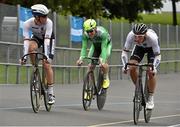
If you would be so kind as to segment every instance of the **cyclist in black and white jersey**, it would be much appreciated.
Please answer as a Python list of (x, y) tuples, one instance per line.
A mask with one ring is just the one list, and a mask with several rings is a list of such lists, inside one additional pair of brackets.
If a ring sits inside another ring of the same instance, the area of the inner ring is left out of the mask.
[[(149, 78), (148, 83), (149, 93), (150, 95), (147, 102), (146, 107), (148, 109), (153, 109), (154, 107), (153, 94), (155, 90), (156, 84), (156, 78), (155, 74), (157, 73), (157, 67), (160, 63), (161, 59), (160, 51), (160, 47), (158, 43), (158, 37), (156, 33), (151, 29), (147, 29), (149, 28), (144, 24), (143, 23), (139, 24), (135, 24), (133, 28), (129, 33), (127, 36), (123, 51), (122, 52), (121, 57), (123, 65), (123, 72), (126, 73), (127, 73), (127, 69), (126, 71), (124, 67), (127, 62), (137, 64), (141, 62), (145, 54), (147, 53), (147, 57), (148, 63), (152, 63), (154, 65), (154, 69), (152, 72), (152, 69), (149, 69), (148, 74)], [(136, 81), (138, 76), (137, 71), (137, 67), (133, 66), (130, 66), (129, 69), (131, 78), (134, 84), (136, 84)], [(133, 43), (135, 44), (131, 54), (130, 60), (128, 62), (128, 56), (127, 51), (128, 53)]]
[[(54, 84), (53, 77), (53, 71), (51, 65), (52, 60), (54, 55), (54, 40), (55, 40), (53, 32), (53, 23), (47, 16), (49, 12), (49, 9), (44, 5), (40, 4), (36, 4), (31, 7), (33, 17), (24, 22), (23, 32), (24, 42), (24, 55), (28, 53), (36, 51), (36, 50), (42, 46), (45, 54), (46, 55), (48, 59), (44, 61), (45, 68), (46, 72), (47, 83), (48, 83), (49, 104), (54, 104), (55, 102), (55, 98), (53, 90), (53, 82)], [(27, 58), (23, 59), (25, 60), (20, 60), (21, 65), (22, 64), (25, 64), (27, 60)], [(33, 60), (33, 56), (31, 56), (31, 60), (32, 64), (34, 63)], [(32, 37), (30, 37), (29, 32), (32, 31)]]

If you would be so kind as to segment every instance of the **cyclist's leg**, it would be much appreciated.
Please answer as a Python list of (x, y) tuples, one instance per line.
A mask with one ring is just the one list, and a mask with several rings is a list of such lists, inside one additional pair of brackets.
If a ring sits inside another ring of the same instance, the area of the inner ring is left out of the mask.
[[(149, 109), (153, 109), (154, 107), (154, 100), (153, 95), (155, 90), (156, 84), (156, 75), (153, 74), (148, 72), (148, 78), (149, 76), (148, 81), (148, 88), (149, 96), (146, 104), (146, 108)], [(153, 63), (155, 55), (154, 57), (154, 54), (152, 49), (153, 48), (149, 49), (147, 53), (148, 53), (147, 57), (148, 59), (148, 63)]]
[[(140, 63), (144, 56), (144, 49), (141, 47), (137, 46), (136, 45), (133, 49), (130, 59), (129, 63), (133, 63), (136, 64)], [(137, 67), (133, 66), (131, 66), (129, 67), (130, 71), (130, 75), (132, 80), (135, 85), (136, 85), (137, 77), (138, 79)]]
[[(28, 49), (29, 53), (35, 52), (38, 48), (38, 45), (36, 41), (34, 40), (30, 40), (29, 43), (29, 51)], [(36, 63), (35, 62), (35, 56), (34, 55), (30, 55), (30, 59), (32, 64)]]
[[(149, 87), (148, 85), (149, 91), (149, 93), (152, 94), (154, 93), (156, 85), (156, 75), (151, 74), (153, 73), (148, 73), (149, 78), (148, 83)], [(153, 63), (155, 56), (151, 47), (150, 49), (148, 49), (147, 59), (148, 57), (148, 63)]]
[(107, 47), (107, 58), (106, 63), (102, 64), (103, 76), (104, 79), (103, 84), (103, 88), (108, 88), (110, 84), (109, 75), (109, 69), (108, 58), (110, 57), (112, 49), (112, 44), (110, 41)]
[[(48, 103), (51, 104), (55, 103), (55, 97), (53, 88), (54, 80), (53, 70), (51, 64), (50, 62), (49, 64), (49, 62), (45, 60), (44, 63), (45, 70), (46, 74), (47, 83), (48, 87), (49, 101)], [(53, 34), (50, 40), (50, 42), (49, 49), (50, 47), (49, 52), (49, 59), (50, 57), (53, 61), (54, 53), (54, 36)], [(43, 50), (44, 53), (45, 50), (43, 45), (43, 47), (44, 52)]]
[(46, 77), (48, 88), (49, 102), (47, 103), (51, 104), (54, 104), (55, 102), (55, 98), (53, 86), (54, 82), (53, 74), (53, 70), (51, 64), (46, 61), (44, 61), (43, 65), (44, 63), (45, 74), (46, 72)]

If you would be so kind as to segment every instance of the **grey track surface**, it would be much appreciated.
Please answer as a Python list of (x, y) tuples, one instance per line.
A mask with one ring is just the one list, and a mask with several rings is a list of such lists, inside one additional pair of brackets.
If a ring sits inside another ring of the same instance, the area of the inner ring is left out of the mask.
[[(90, 111), (84, 111), (83, 108), (81, 98), (82, 84), (66, 85), (55, 85), (56, 100), (55, 104), (50, 112), (46, 112), (44, 107), (42, 106), (41, 110), (36, 115), (33, 111), (31, 107), (29, 89), (29, 85), (0, 85), (0, 126), (64, 126), (134, 126), (133, 119), (133, 105), (132, 100), (133, 96), (134, 88), (130, 80), (121, 80), (117, 81), (111, 81), (111, 85), (108, 92), (107, 99), (104, 109), (102, 111), (98, 111), (96, 104), (96, 100), (93, 101)], [(158, 75), (157, 85), (156, 89), (155, 98), (155, 106), (150, 123), (146, 124), (143, 118), (143, 112), (141, 112), (140, 121), (138, 125), (143, 126), (164, 126), (175, 127), (180, 126), (180, 74), (168, 74), (164, 75)]]

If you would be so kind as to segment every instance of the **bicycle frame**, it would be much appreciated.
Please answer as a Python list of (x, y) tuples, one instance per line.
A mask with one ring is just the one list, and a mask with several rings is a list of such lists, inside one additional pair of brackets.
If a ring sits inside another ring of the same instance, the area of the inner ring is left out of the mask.
[[(39, 62), (42, 61), (42, 63), (44, 59), (48, 59), (47, 58), (43, 53), (32, 52), (34, 53), (29, 53), (25, 55), (21, 58), (23, 60), (26, 56), (35, 55), (34, 57), (33, 70), (32, 74), (30, 87), (31, 97), (31, 101), (33, 109), (33, 110), (36, 114), (39, 110), (40, 104), (39, 100), (43, 99), (41, 98), (42, 94), (44, 97), (44, 101), (45, 107), (47, 111), (50, 111), (51, 107), (52, 106), (48, 104), (47, 86), (46, 81), (44, 69), (44, 64), (42, 64), (42, 72), (40, 75), (39, 68)], [(40, 77), (37, 79), (40, 84), (39, 85), (39, 89), (40, 87), (39, 93), (35, 90), (36, 88), (34, 83), (32, 83), (32, 79), (33, 80), (37, 81), (33, 78), (36, 78), (36, 76)], [(35, 92), (35, 96), (36, 102), (33, 102), (33, 93), (34, 92)], [(39, 94), (39, 98), (37, 98), (37, 94)], [(43, 57), (41, 58), (37, 57), (40, 56), (39, 55)], [(34, 91), (33, 90), (32, 87), (34, 87)], [(38, 103), (38, 107), (37, 105)]]
[[(137, 124), (138, 122), (140, 112), (142, 109), (142, 105), (144, 108), (144, 118), (146, 123), (148, 123), (150, 119), (151, 115), (151, 111), (147, 110), (146, 109), (146, 103), (148, 95), (148, 89), (147, 82), (148, 78), (147, 73), (148, 70), (147, 67), (151, 67), (153, 71), (154, 67), (152, 64), (141, 64), (127, 63), (125, 67), (126, 70), (127, 66), (137, 66), (139, 68), (139, 72), (137, 81), (135, 87), (135, 93), (133, 101), (134, 104), (133, 111), (134, 124)], [(143, 71), (146, 71), (145, 85), (143, 85), (142, 81)], [(146, 67), (146, 69), (142, 68), (145, 67)]]
[[(91, 99), (94, 97), (90, 96), (93, 97), (89, 99), (89, 104), (88, 102), (87, 104), (88, 101), (86, 100), (84, 100), (84, 92), (85, 92), (84, 88), (88, 87), (86, 85), (88, 84), (87, 81), (89, 82), (89, 77), (87, 76), (91, 76), (91, 78), (93, 81), (91, 82), (94, 82), (90, 85), (94, 85), (91, 87), (93, 87), (93, 91), (92, 91), (91, 95), (96, 95), (97, 99), (97, 106), (100, 111), (104, 106), (106, 98), (106, 89), (103, 89), (102, 86), (103, 79), (103, 75), (101, 67), (99, 67), (98, 77), (97, 79), (97, 83), (95, 82), (94, 71), (91, 71), (87, 73), (84, 80), (83, 91), (83, 99), (82, 97), (83, 102), (83, 106), (85, 110), (88, 110), (91, 104)], [(94, 65), (99, 65), (99, 58), (93, 57), (85, 57), (85, 59), (90, 59)]]

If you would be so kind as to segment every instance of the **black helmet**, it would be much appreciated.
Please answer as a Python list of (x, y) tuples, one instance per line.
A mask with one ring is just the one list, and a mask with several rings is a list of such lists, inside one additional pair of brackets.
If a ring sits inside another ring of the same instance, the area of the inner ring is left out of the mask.
[(148, 28), (145, 24), (141, 23), (142, 24), (135, 24), (133, 28), (134, 35), (135, 34), (145, 34), (146, 33)]

